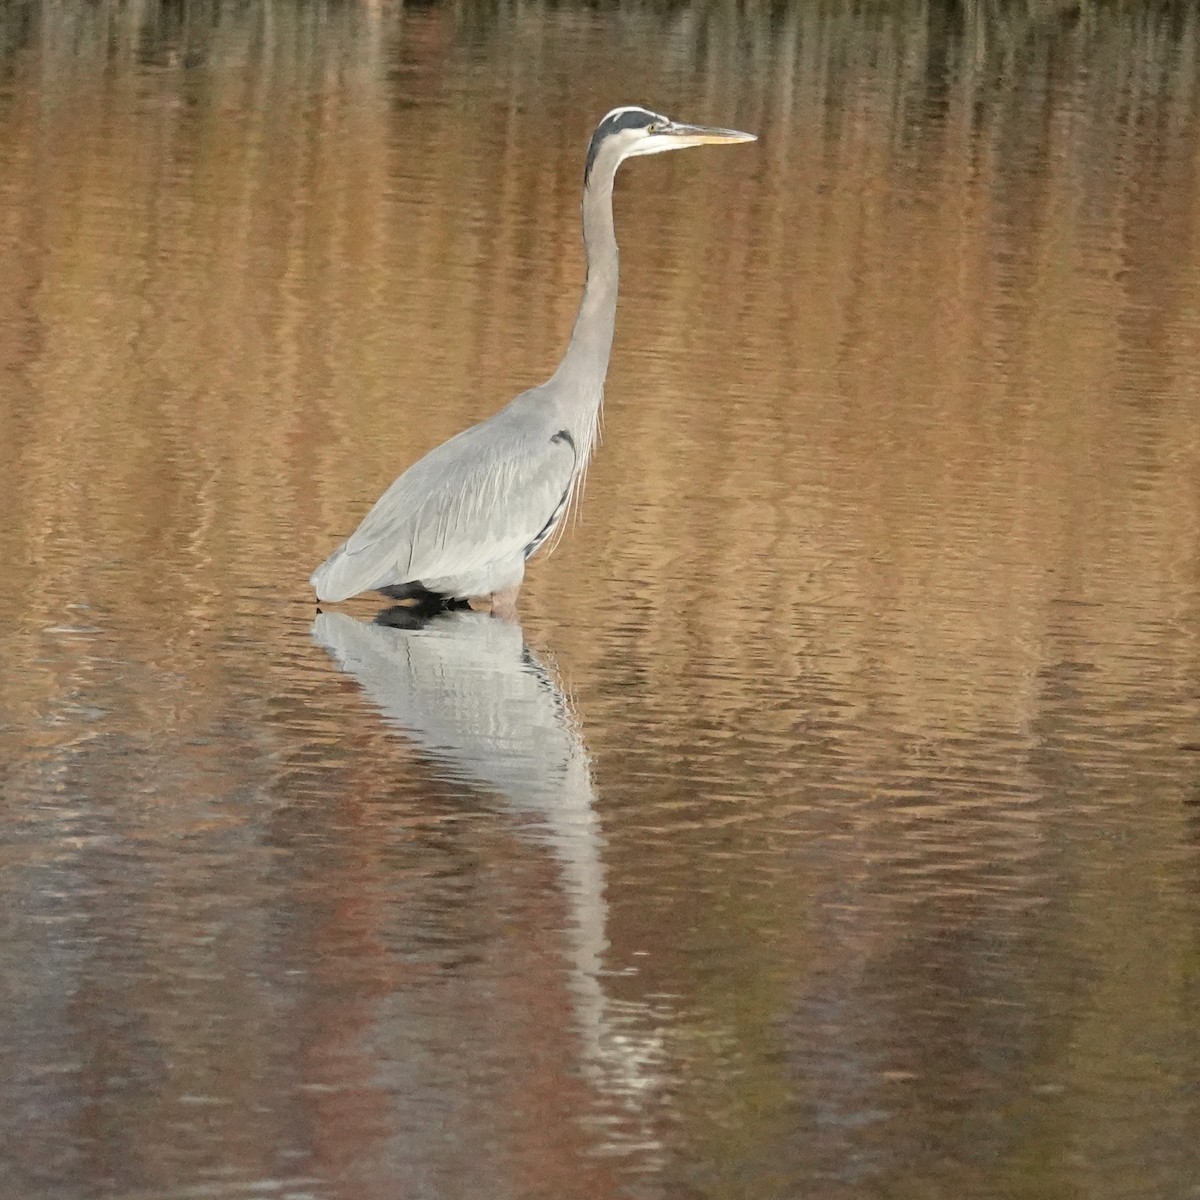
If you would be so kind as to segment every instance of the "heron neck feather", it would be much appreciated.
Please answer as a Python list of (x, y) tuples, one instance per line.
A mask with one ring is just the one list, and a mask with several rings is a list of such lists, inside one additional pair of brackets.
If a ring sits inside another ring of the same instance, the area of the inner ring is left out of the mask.
[(583, 234), (587, 263), (587, 273), (580, 306), (569, 344), (553, 380), (559, 387), (573, 416), (583, 423), (594, 423), (601, 400), (613, 339), (618, 286), (619, 265), (612, 206), (613, 181), (619, 160), (602, 152), (595, 161), (584, 191), (582, 206)]

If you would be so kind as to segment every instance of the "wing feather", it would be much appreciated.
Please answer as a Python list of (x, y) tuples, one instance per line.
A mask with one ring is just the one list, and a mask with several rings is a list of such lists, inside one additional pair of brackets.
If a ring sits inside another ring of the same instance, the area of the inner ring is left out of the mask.
[(471, 427), (439, 446), (403, 473), (379, 499), (353, 534), (313, 574), (311, 581), (321, 600), (335, 601), (381, 587), (469, 573), (522, 554), (544, 529), (571, 486), (577, 460), (572, 444), (554, 439), (544, 423), (493, 420)]

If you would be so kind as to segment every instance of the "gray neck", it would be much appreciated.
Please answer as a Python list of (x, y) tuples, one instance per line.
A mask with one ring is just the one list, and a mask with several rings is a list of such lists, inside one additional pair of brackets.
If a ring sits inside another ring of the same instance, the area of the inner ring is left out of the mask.
[(583, 234), (587, 263), (587, 275), (580, 307), (567, 350), (552, 380), (569, 387), (570, 394), (593, 411), (599, 406), (613, 338), (618, 285), (618, 251), (614, 229), (612, 203), (613, 182), (619, 161), (616, 156), (602, 153), (595, 161), (585, 187), (582, 205)]

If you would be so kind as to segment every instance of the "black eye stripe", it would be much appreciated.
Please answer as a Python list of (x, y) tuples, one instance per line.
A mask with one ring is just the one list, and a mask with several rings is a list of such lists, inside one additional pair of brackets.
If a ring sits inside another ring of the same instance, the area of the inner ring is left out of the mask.
[(656, 123), (659, 119), (656, 114), (640, 109), (634, 109), (618, 113), (606, 119), (600, 127), (606, 137), (623, 129), (636, 128), (645, 128)]
[(601, 121), (590, 142), (585, 166), (585, 182), (589, 176), (599, 147), (606, 138), (626, 129), (645, 129), (666, 120), (659, 115), (641, 108), (629, 108), (611, 114)]

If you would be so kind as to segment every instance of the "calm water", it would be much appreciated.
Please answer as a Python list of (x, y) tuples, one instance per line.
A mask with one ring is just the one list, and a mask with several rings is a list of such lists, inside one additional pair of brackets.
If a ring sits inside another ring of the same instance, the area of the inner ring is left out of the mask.
[[(1200, 1197), (1200, 26), (1187, 5), (919, 5), (671, 6), (218, 4), (18, 4), (0, 8), (0, 1190), (3, 1200), (283, 1197), (323, 1200), (982, 1200)], [(629, 101), (761, 133), (760, 143), (633, 162), (617, 188), (624, 288), (601, 447), (578, 528), (529, 574), (520, 628), (470, 614), (411, 630), (378, 625), (369, 599), (317, 616), (305, 577), (405, 463), (549, 373), (568, 335), (581, 276), (577, 205), (585, 139), (603, 111)]]

